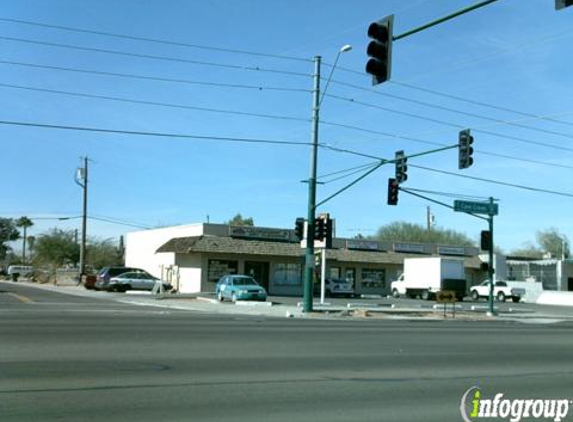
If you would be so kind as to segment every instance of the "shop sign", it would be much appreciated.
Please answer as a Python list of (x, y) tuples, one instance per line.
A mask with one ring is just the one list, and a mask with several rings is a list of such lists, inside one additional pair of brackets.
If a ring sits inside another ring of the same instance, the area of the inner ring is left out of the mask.
[(463, 247), (452, 247), (438, 246), (438, 254), (443, 255), (455, 255), (464, 256), (465, 254), (465, 248)]
[(425, 252), (424, 245), (419, 244), (401, 243), (396, 243), (392, 246), (395, 252), (417, 253), (423, 253)]
[(360, 250), (377, 251), (381, 250), (379, 243), (375, 241), (355, 240), (347, 240), (346, 243), (346, 247), (347, 249)]
[(268, 228), (253, 227), (247, 226), (230, 226), (230, 237), (236, 237), (254, 239), (267, 240), (290, 241), (290, 235), (289, 230)]

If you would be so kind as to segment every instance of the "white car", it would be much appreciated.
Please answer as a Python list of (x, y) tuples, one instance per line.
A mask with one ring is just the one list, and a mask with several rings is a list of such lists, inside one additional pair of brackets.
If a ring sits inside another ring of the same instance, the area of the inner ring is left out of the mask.
[[(344, 279), (334, 278), (325, 278), (325, 296), (328, 297), (340, 296), (353, 297), (355, 293), (352, 283)], [(321, 287), (321, 283), (317, 281), (314, 287), (315, 294), (320, 294)]]
[[(525, 295), (525, 289), (521, 288), (512, 288), (504, 281), (495, 281), (494, 286), (493, 295), (499, 302), (504, 302), (508, 299), (510, 299), (514, 302), (519, 302)], [(484, 280), (481, 284), (470, 287), (470, 296), (475, 302), (481, 298), (488, 298), (490, 289), (489, 280)]]

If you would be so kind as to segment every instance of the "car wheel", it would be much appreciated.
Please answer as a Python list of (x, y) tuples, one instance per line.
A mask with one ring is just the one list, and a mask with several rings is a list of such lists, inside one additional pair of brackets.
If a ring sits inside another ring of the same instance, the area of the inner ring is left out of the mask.
[(232, 303), (236, 303), (237, 299), (236, 297), (236, 293), (234, 291), (231, 296), (231, 299)]
[(395, 298), (399, 298), (400, 296), (400, 295), (397, 289), (393, 289), (392, 292), (392, 296)]
[(512, 300), (515, 304), (516, 303), (520, 302), (520, 299), (522, 298), (518, 297), (513, 297)]
[(221, 291), (220, 290), (217, 294), (217, 299), (219, 302), (223, 302), (224, 300), (224, 298)]
[(475, 290), (474, 289), (471, 293), (471, 297), (473, 301), (478, 301), (479, 299), (479, 295), (477, 291)]
[(500, 302), (505, 302), (506, 298), (504, 293), (503, 292), (499, 292), (497, 295), (497, 300)]

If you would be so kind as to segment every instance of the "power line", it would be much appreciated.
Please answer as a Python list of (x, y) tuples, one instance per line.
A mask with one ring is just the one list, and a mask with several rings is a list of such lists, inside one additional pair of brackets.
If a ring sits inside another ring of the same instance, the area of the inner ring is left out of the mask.
[(309, 122), (309, 119), (301, 118), (290, 116), (275, 115), (259, 113), (246, 112), (235, 110), (228, 110), (204, 107), (150, 101), (138, 100), (125, 98), (92, 94), (74, 92), (18, 85), (0, 83), (0, 87), (33, 91), (61, 95), (65, 95), (86, 98), (130, 103), (135, 104), (185, 109), (216, 113), (238, 115), (252, 117), (280, 120), (298, 121), (305, 122)]
[[(482, 102), (463, 97), (418, 86), (410, 83), (392, 81), (388, 81), (395, 85), (419, 91), (428, 93), (445, 98), (451, 99), (496, 110), (515, 114), (534, 119), (547, 121), (564, 125), (573, 126), (573, 122), (570, 122), (556, 119), (549, 116), (542, 116), (506, 107), (498, 106), (490, 103)], [(364, 89), (368, 91), (378, 93), (380, 92)]]
[[(471, 176), (428, 167), (412, 164), (407, 164), (412, 167), (447, 175), (473, 180), (526, 190), (543, 193), (547, 193), (567, 197), (573, 198), (573, 193), (569, 193), (545, 189), (532, 187), (491, 179), (483, 178), (475, 176)], [(370, 174), (375, 170), (387, 162), (391, 162), (393, 160), (388, 160), (380, 157), (368, 156), (378, 160), (378, 162), (372, 164), (372, 168), (361, 178), (357, 180), (343, 189), (347, 189), (360, 180)], [(327, 148), (335, 151), (353, 154), (363, 156), (367, 156), (365, 155), (354, 151), (327, 147)], [(321, 203), (327, 202), (328, 198)]]
[(409, 166), (433, 172), (462, 178), (495, 184), (510, 187), (537, 192), (546, 193), (562, 196), (566, 197), (573, 198), (573, 193), (569, 193), (539, 188), (532, 187), (510, 183), (492, 179), (483, 178), (475, 176), (471, 176), (447, 171), (417, 165), (409, 164)]
[[(460, 129), (468, 127), (460, 124), (432, 118), (413, 113), (398, 110), (373, 104), (355, 100), (351, 98), (338, 96), (329, 94), (326, 95), (335, 99), (346, 101), (359, 105), (413, 118)], [(530, 140), (525, 138), (507, 135), (495, 132), (487, 131), (480, 129), (478, 125), (470, 127), (475, 131), (493, 136), (544, 147), (561, 150), (573, 151), (573, 148), (570, 148), (554, 144)], [(524, 125), (519, 125), (508, 122), (499, 121), (496, 119), (491, 119), (487, 117), (479, 117), (481, 118), (491, 120), (505, 124), (517, 126), (555, 135), (556, 134), (573, 140), (573, 135), (566, 134), (558, 132), (548, 131), (541, 129), (528, 127)], [(478, 117), (476, 114), (472, 117)]]
[(312, 59), (290, 56), (244, 50), (198, 44), (187, 43), (170, 40), (145, 37), (94, 30), (60, 25), (48, 24), (40, 22), (0, 17), (0, 21), (47, 28), (62, 30), (79, 33), (84, 33), (117, 38), (168, 45), (221, 52), (247, 55), (305, 62), (311, 63)]
[(249, 89), (261, 91), (266, 90), (300, 92), (308, 93), (312, 91), (308, 89), (258, 85), (220, 83), (214, 82), (183, 79), (160, 77), (149, 76), (111, 72), (88, 69), (82, 69), (66, 67), (19, 62), (0, 60), (0, 64), (28, 67), (42, 69), (81, 73), (86, 74), (92, 74), (102, 76), (106, 76), (126, 78), (164, 82), (177, 83), (217, 87)]
[(40, 45), (84, 51), (94, 52), (140, 58), (146, 59), (166, 61), (190, 64), (231, 69), (249, 71), (255, 71), (280, 74), (292, 76), (310, 77), (313, 75), (305, 73), (252, 66), (232, 65), (234, 64), (211, 62), (179, 58), (127, 52), (115, 50), (88, 47), (66, 44), (54, 43), (22, 38), (1, 36), (0, 39), (9, 41)]
[(106, 222), (114, 224), (132, 227), (144, 229), (151, 229), (151, 227), (132, 222), (132, 223), (120, 220), (112, 217), (99, 216), (90, 215), (92, 216), (88, 216), (89, 219), (94, 220)]
[[(338, 82), (334, 82), (341, 85), (348, 86), (358, 89), (362, 89), (366, 91), (391, 98), (393, 98), (423, 106), (480, 119), (496, 123), (496, 125), (505, 125), (517, 127), (547, 134), (565, 137), (573, 140), (573, 135), (566, 133), (548, 130), (531, 126), (521, 124), (517, 122), (498, 119), (478, 114), (455, 109), (427, 102), (416, 100), (401, 96), (386, 93), (379, 91), (373, 91), (349, 84)], [(367, 107), (379, 109), (391, 112), (397, 112), (396, 110), (387, 108), (377, 105), (357, 100), (353, 98), (339, 96), (331, 94), (326, 94), (326, 96), (339, 100), (353, 103)], [(442, 124), (446, 124), (444, 121), (434, 121), (432, 118), (431, 121)], [(473, 129), (479, 128), (478, 126)]]
[(277, 140), (227, 137), (221, 137), (185, 134), (158, 132), (134, 131), (113, 129), (90, 127), (80, 126), (62, 125), (46, 124), (31, 122), (27, 122), (4, 120), (0, 120), (0, 125), (5, 125), (48, 129), (78, 131), (102, 133), (126, 135), (171, 138), (192, 139), (213, 141), (234, 142), (243, 143), (266, 144), (282, 145), (305, 146), (310, 146), (311, 144), (307, 142), (301, 142)]
[(345, 173), (359, 169), (363, 170), (363, 169), (371, 167), (377, 164), (377, 162), (373, 162), (375, 163), (369, 163), (358, 166), (356, 166), (349, 168), (337, 171), (319, 176), (318, 177), (319, 179), (337, 175)]
[(341, 175), (337, 177), (331, 178), (332, 179), (322, 181), (323, 184), (327, 184), (332, 183), (336, 181), (341, 180), (359, 173), (363, 172), (363, 171), (372, 169), (376, 167), (379, 163), (375, 163), (377, 164), (373, 164), (366, 166), (362, 166), (353, 171), (346, 174)]

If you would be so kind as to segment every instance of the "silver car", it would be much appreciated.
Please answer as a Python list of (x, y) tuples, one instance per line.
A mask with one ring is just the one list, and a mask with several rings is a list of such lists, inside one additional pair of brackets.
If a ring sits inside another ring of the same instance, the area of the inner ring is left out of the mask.
[[(159, 279), (146, 272), (139, 271), (137, 272), (127, 272), (111, 278), (109, 282), (109, 289), (119, 292), (124, 292), (128, 290), (152, 290)], [(172, 286), (170, 284), (163, 282), (163, 286), (164, 290), (170, 290)]]

